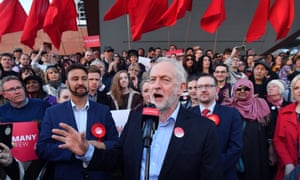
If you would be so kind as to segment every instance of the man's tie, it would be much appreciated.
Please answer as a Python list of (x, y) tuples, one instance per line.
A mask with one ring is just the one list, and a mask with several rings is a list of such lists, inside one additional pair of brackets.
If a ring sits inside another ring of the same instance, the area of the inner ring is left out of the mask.
[(202, 112), (202, 116), (207, 117), (207, 116), (210, 111), (209, 109), (204, 109)]

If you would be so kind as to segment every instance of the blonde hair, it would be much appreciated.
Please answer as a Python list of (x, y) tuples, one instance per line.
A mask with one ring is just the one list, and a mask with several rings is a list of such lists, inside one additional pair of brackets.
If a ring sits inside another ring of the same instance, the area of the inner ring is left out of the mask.
[(137, 63), (131, 63), (128, 68), (128, 71), (132, 69), (138, 71), (139, 74), (140, 70), (140, 65)]
[(294, 91), (293, 91), (297, 81), (300, 80), (300, 74), (296, 76), (295, 76), (291, 82), (291, 88), (290, 86), (291, 90), (291, 94), (293, 100), (294, 98)]
[(53, 65), (49, 65), (46, 69), (46, 70), (44, 74), (44, 79), (46, 84), (49, 83), (48, 70), (53, 69), (60, 75), (57, 77), (59, 77), (58, 80), (62, 79), (61, 78), (61, 74), (60, 70), (57, 66)]

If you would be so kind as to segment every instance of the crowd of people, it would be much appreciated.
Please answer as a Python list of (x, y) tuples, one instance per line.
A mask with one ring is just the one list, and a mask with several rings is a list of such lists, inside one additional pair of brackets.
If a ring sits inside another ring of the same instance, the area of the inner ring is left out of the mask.
[[(149, 178), (154, 179), (180, 179), (281, 180), (285, 177), (296, 178), (300, 169), (300, 141), (298, 137), (300, 133), (300, 45), (297, 53), (282, 52), (278, 54), (257, 55), (254, 49), (243, 51), (236, 47), (226, 49), (222, 52), (214, 52), (210, 49), (205, 50), (198, 46), (181, 49), (172, 44), (166, 49), (150, 47), (147, 52), (142, 48), (127, 50), (117, 53), (110, 45), (103, 48), (103, 53), (96, 49), (89, 49), (82, 53), (61, 56), (52, 52), (51, 44), (46, 44), (26, 55), (21, 48), (14, 49), (12, 53), (6, 52), (0, 54), (0, 105), (0, 123), (8, 123), (38, 121), (39, 127), (39, 137), (36, 147), (36, 152), (39, 158), (28, 162), (21, 162), (13, 156), (9, 146), (0, 142), (0, 178), (25, 179), (144, 179), (146, 166), (146, 153), (142, 143), (142, 116), (143, 107), (154, 103), (159, 112), (159, 123), (152, 139)], [(111, 111), (130, 110), (127, 123), (120, 137), (111, 112)], [(105, 132), (104, 137), (98, 137), (94, 126), (100, 127), (104, 126)]]

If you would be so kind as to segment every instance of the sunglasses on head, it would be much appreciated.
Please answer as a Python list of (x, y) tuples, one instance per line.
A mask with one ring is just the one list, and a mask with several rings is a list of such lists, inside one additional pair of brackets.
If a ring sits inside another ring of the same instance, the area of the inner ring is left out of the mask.
[(235, 90), (237, 91), (250, 91), (250, 88), (248, 87), (240, 87)]

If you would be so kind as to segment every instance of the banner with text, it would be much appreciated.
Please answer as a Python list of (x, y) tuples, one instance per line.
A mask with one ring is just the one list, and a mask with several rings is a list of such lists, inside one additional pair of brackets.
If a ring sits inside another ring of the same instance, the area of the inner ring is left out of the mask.
[(31, 122), (23, 122), (13, 123), (12, 141), (13, 147), (11, 151), (13, 156), (17, 159), (22, 162), (38, 159), (38, 157), (35, 152), (36, 146), (38, 139), (38, 134), (39, 132), (38, 127), (38, 123), (37, 121), (33, 121)]
[(100, 37), (99, 35), (96, 35), (92, 36), (86, 36), (82, 39), (84, 39), (84, 46), (85, 48), (96, 47), (100, 47)]

